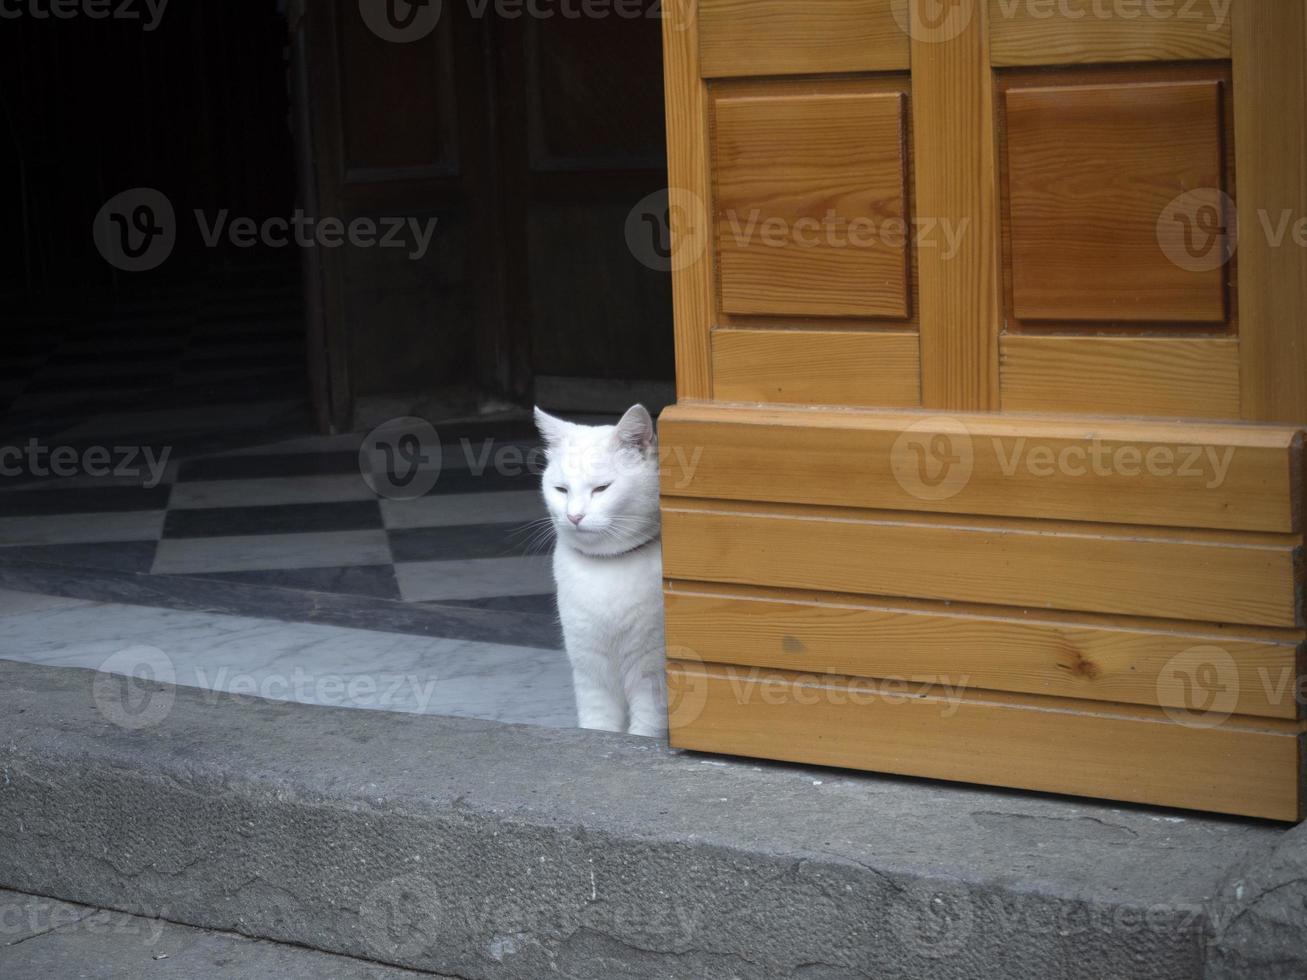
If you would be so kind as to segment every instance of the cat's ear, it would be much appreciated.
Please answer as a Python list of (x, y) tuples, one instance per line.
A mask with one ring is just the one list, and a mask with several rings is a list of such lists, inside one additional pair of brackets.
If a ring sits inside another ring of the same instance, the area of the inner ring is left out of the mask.
[(628, 410), (616, 426), (616, 438), (621, 445), (645, 452), (655, 443), (656, 435), (654, 423), (649, 413), (643, 405), (637, 404)]
[(537, 407), (534, 410), (535, 423), (540, 434), (547, 446), (552, 447), (562, 443), (571, 427), (570, 423), (550, 415)]

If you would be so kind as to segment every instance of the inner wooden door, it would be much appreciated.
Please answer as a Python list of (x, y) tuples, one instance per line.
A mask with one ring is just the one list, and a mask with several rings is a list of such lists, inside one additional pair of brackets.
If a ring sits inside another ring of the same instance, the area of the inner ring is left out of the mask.
[(1307, 249), (1289, 240), (1307, 210), (1307, 6), (1296, 2), (1160, 7), (1145, 16), (1064, 16), (1012, 0), (671, 0), (664, 21), (679, 404), (664, 414), (664, 552), (674, 746), (1291, 819), (1303, 815), (1304, 684), (1302, 430), (1307, 418)]

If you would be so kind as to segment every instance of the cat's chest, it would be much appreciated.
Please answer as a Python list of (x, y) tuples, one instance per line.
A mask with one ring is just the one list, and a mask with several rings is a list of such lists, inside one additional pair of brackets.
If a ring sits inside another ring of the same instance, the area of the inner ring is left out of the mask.
[(661, 610), (661, 551), (656, 542), (632, 554), (620, 557), (598, 558), (583, 555), (570, 549), (559, 549), (554, 556), (554, 570), (558, 591), (560, 610), (566, 613), (569, 607), (595, 615), (622, 615), (631, 611), (648, 610), (653, 606)]

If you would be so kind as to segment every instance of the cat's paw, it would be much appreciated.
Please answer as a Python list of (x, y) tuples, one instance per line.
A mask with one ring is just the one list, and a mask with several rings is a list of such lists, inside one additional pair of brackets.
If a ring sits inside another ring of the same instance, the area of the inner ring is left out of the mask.
[(633, 724), (628, 730), (628, 734), (660, 739), (666, 741), (668, 737), (668, 730), (666, 726)]

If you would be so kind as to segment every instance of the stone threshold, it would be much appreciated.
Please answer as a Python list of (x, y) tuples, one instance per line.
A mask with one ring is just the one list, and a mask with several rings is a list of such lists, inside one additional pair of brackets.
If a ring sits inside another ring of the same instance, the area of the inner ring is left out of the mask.
[(470, 980), (498, 978), (712, 978), (983, 978), (1239, 980), (1307, 976), (1307, 829), (914, 780), (677, 753), (652, 740), (460, 719), (305, 706), (154, 686), (124, 701), (121, 681), (92, 672), (0, 662), (0, 888)]
[(144, 917), (86, 907), (0, 890), (0, 975), (9, 978), (156, 978), (160, 980), (268, 980), (324, 980), (449, 980), (430, 973), (391, 967), (303, 948), (175, 924), (162, 917)]

